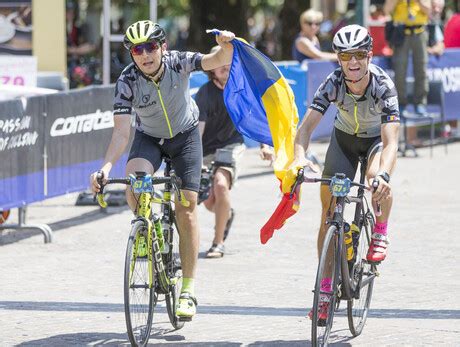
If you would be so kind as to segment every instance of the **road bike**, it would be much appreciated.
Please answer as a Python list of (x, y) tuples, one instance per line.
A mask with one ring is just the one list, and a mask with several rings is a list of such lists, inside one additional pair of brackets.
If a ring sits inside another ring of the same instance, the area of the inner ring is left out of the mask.
[[(130, 342), (134, 346), (145, 346), (149, 340), (156, 305), (159, 300), (160, 295), (164, 296), (169, 319), (175, 330), (183, 327), (185, 320), (177, 316), (176, 311), (182, 283), (182, 272), (179, 254), (179, 228), (176, 220), (173, 202), (171, 197), (174, 192), (177, 199), (184, 207), (190, 206), (180, 189), (181, 183), (180, 178), (176, 176), (169, 159), (165, 159), (166, 166), (164, 172), (164, 177), (154, 177), (144, 172), (139, 172), (124, 178), (108, 178), (106, 183), (102, 184), (102, 175), (98, 175), (98, 182), (101, 186), (101, 190), (97, 195), (97, 199), (101, 207), (107, 206), (103, 196), (103, 188), (109, 184), (121, 183), (131, 187), (132, 191), (136, 196), (137, 202), (135, 217), (131, 222), (131, 227), (126, 250), (124, 274), (124, 302), (126, 325)], [(153, 203), (161, 204), (161, 212), (157, 213), (153, 211)], [(161, 195), (153, 187), (160, 184), (165, 184)]]
[[(328, 229), (324, 239), (316, 276), (314, 292), (311, 334), (313, 346), (326, 346), (332, 329), (334, 314), (341, 300), (347, 300), (347, 312), (349, 328), (353, 336), (358, 336), (363, 330), (367, 317), (371, 300), (375, 277), (379, 275), (376, 263), (367, 262), (366, 257), (375, 223), (375, 218), (370, 208), (365, 194), (365, 190), (370, 190), (364, 183), (367, 161), (367, 157), (359, 157), (360, 167), (360, 182), (354, 182), (341, 173), (336, 173), (331, 179), (315, 178), (309, 178), (304, 175), (304, 168), (299, 169), (296, 181), (293, 187), (291, 194), (297, 189), (298, 185), (304, 182), (320, 182), (328, 184), (332, 194), (332, 198), (326, 222)], [(351, 224), (347, 223), (344, 216), (345, 206), (349, 204), (355, 204), (354, 218)], [(332, 277), (332, 293), (321, 290), (321, 281), (327, 277)], [(350, 196), (351, 187), (358, 187), (357, 196)], [(329, 297), (329, 305), (324, 305), (324, 297)], [(327, 318), (324, 318), (324, 310), (326, 310)], [(377, 211), (380, 211), (380, 206), (376, 206)]]

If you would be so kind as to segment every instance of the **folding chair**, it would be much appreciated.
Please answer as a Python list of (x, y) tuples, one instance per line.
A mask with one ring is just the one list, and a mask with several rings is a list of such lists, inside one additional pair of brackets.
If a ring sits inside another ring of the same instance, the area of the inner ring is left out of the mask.
[[(427, 112), (425, 115), (421, 115), (405, 110), (404, 114), (400, 115), (402, 124), (404, 128), (403, 133), (404, 146), (401, 150), (402, 156), (406, 156), (406, 151), (412, 150), (416, 158), (418, 155), (415, 149), (407, 140), (407, 126), (419, 126), (430, 125), (430, 157), (433, 157), (433, 148), (435, 133), (435, 123), (442, 123), (443, 128), (445, 126), (444, 105), (444, 93), (442, 81), (431, 81), (429, 84), (429, 89), (427, 97)], [(414, 84), (414, 80), (407, 80), (407, 98), (409, 103), (413, 103)], [(445, 151), (447, 154), (447, 138), (445, 144)], [(430, 111), (435, 107), (436, 111)]]

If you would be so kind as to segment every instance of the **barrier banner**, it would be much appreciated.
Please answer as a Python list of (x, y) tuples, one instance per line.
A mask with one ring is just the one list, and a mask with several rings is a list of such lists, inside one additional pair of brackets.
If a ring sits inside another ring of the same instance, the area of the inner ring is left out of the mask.
[(43, 179), (44, 161), (43, 153), (45, 140), (44, 135), (44, 100), (40, 97), (31, 97), (23, 100), (18, 99), (0, 102), (0, 207), (4, 209), (24, 205), (31, 202), (44, 199)]
[(46, 96), (47, 115), (46, 119), (47, 173), (48, 188), (46, 193), (48, 197), (59, 195), (68, 192), (83, 190), (89, 186), (89, 174), (99, 168), (101, 164), (111, 138), (113, 123), (112, 107), (114, 91), (112, 87), (92, 87), (67, 92), (54, 94)]

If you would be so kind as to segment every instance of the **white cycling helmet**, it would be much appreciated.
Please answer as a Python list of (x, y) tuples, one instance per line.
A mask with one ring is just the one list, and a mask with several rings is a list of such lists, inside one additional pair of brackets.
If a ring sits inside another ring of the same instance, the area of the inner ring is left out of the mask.
[(358, 49), (364, 49), (368, 51), (372, 50), (372, 38), (369, 33), (367, 29), (359, 25), (353, 24), (354, 25), (349, 25), (342, 28), (334, 35), (332, 47), (336, 53), (338, 53)]

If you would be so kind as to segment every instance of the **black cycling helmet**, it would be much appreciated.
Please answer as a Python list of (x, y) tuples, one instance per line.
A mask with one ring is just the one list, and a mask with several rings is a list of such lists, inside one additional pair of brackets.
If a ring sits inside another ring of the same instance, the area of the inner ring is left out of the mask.
[(126, 49), (130, 50), (134, 45), (150, 42), (154, 41), (161, 45), (166, 42), (166, 34), (164, 30), (160, 25), (149, 20), (142, 20), (144, 21), (139, 21), (129, 26), (126, 31), (124, 37), (123, 43)]
[(332, 47), (336, 53), (344, 52), (357, 49), (364, 49), (368, 51), (372, 51), (372, 38), (367, 29), (359, 25), (353, 24), (354, 25), (349, 25), (342, 28), (334, 35)]

